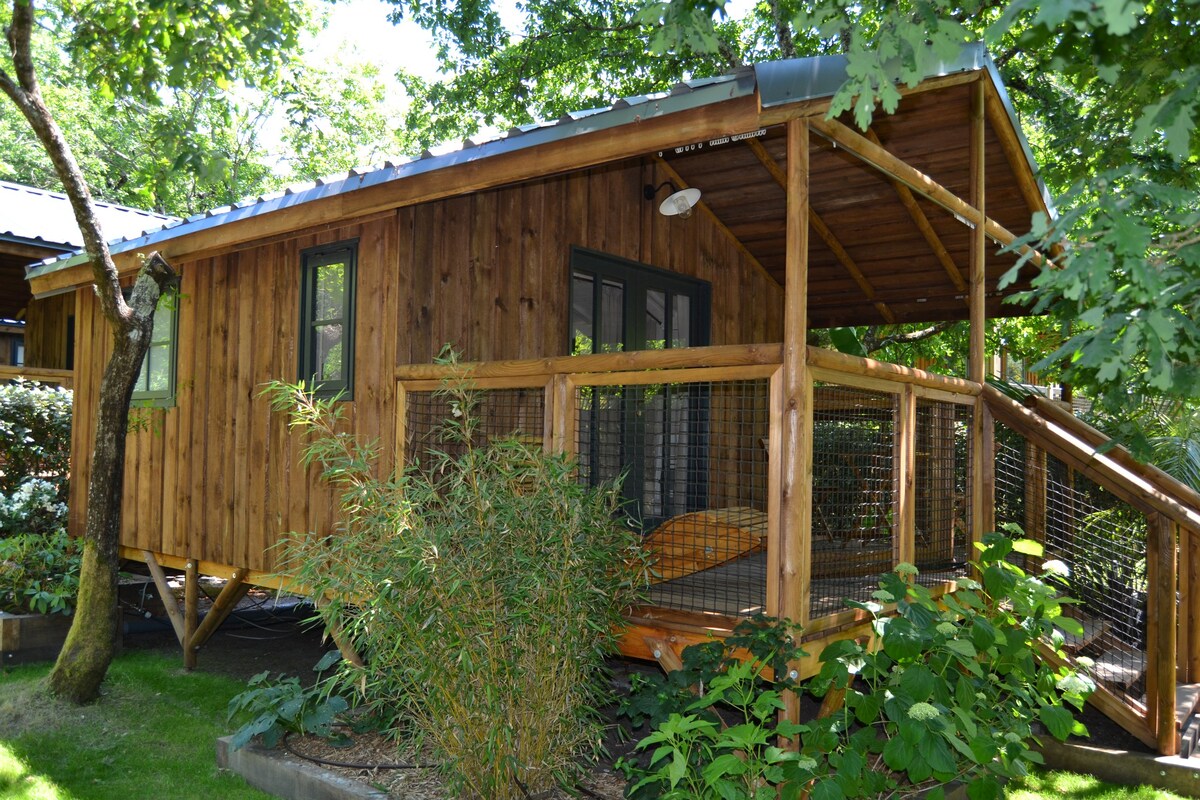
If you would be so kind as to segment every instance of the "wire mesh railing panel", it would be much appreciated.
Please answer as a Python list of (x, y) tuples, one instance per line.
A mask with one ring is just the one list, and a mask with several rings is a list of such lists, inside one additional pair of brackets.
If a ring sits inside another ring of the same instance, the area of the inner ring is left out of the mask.
[(898, 395), (818, 382), (814, 387), (813, 424), (812, 544), (810, 614), (814, 618), (844, 610), (844, 599), (867, 601), (876, 588), (879, 575), (892, 569), (893, 561), (895, 460), (894, 439)]
[(971, 555), (969, 526), (970, 514), (970, 431), (973, 406), (918, 398), (916, 408), (916, 454), (914, 483), (915, 527), (915, 565), (919, 570), (917, 580), (927, 586), (965, 576)]
[(629, 525), (643, 534), (656, 572), (649, 599), (654, 605), (673, 609), (741, 615), (764, 611), (766, 586), (768, 391), (768, 379), (624, 386), (581, 386), (576, 388), (578, 462), (581, 479), (593, 485), (619, 479)]
[(545, 392), (542, 387), (532, 388), (476, 389), (469, 396), (474, 408), (462, 408), (460, 401), (435, 391), (410, 391), (406, 393), (405, 456), (406, 464), (419, 466), (431, 464), (431, 452), (440, 452), (456, 458), (467, 446), (450, 433), (450, 423), (464, 419), (465, 414), (471, 414), (476, 423), (473, 434), (473, 444), (478, 445), (500, 439), (517, 438), (535, 447), (541, 447), (544, 435)]
[(1145, 695), (1147, 618), (1146, 613), (1147, 584), (1146, 563), (1147, 522), (1145, 516), (1066, 464), (1001, 425), (996, 435), (996, 523), (1017, 523), (1028, 537), (1044, 543), (1045, 555), (1042, 559), (1016, 558), (1027, 571), (1040, 571), (1044, 560), (1061, 560), (1070, 571), (1064, 593), (1080, 601), (1068, 611), (1084, 625), (1084, 636), (1067, 638), (1066, 650), (1073, 654), (1093, 659), (1092, 677), (1112, 692), (1142, 703)]

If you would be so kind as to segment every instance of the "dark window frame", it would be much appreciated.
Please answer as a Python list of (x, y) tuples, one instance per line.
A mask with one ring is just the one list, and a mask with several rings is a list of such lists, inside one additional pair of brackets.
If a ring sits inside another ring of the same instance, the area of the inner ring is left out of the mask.
[[(298, 360), (298, 380), (317, 397), (339, 397), (345, 401), (353, 400), (355, 350), (356, 288), (358, 238), (307, 249), (301, 252), (300, 310)], [(317, 371), (317, 354), (316, 331), (319, 327), (340, 322), (342, 329), (342, 378), (337, 380), (313, 381)], [(315, 309), (319, 268), (340, 263), (344, 264), (341, 316), (317, 320)]]
[[(151, 329), (151, 339), (139, 371), (138, 380), (131, 395), (131, 403), (142, 407), (159, 408), (173, 407), (176, 402), (178, 346), (179, 293), (173, 292), (161, 294), (154, 313), (155, 318), (161, 313), (168, 312), (170, 316), (167, 339), (153, 339), (153, 322)], [(150, 375), (146, 372), (153, 348), (165, 346), (167, 355), (167, 388), (160, 390), (152, 390), (148, 388)], [(68, 325), (73, 328), (74, 319), (72, 314)], [(144, 377), (147, 388), (140, 388)]]

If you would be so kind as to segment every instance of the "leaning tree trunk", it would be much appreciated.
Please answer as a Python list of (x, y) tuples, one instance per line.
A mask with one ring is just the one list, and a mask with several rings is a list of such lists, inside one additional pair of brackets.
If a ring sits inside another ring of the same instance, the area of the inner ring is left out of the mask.
[(173, 269), (155, 252), (144, 262), (128, 302), (123, 298), (118, 272), (101, 231), (88, 186), (70, 148), (41, 95), (31, 51), (31, 35), (34, 25), (34, 6), (29, 0), (13, 0), (11, 22), (5, 34), (16, 76), (0, 70), (0, 88), (20, 110), (53, 163), (70, 202), (92, 266), (93, 279), (101, 310), (113, 333), (113, 352), (104, 370), (89, 486), (84, 548), (76, 612), (67, 640), (48, 681), (52, 692), (78, 704), (95, 700), (113, 655), (118, 631), (117, 600), (121, 503), (124, 473), (125, 439), (131, 395), (149, 344), (153, 317), (161, 293), (175, 281)]
[(175, 277), (170, 267), (156, 252), (144, 264), (130, 300), (133, 321), (130, 326), (113, 334), (113, 351), (103, 373), (88, 488), (85, 537), (75, 618), (48, 682), (51, 693), (77, 703), (89, 702), (99, 696), (100, 685), (114, 656), (119, 631), (118, 601), (119, 548), (126, 436), (131, 395), (149, 344), (153, 316), (160, 294)]

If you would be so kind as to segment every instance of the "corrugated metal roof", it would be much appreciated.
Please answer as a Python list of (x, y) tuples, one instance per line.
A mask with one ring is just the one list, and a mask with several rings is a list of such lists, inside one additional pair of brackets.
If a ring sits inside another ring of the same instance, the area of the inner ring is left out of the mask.
[[(0, 238), (21, 243), (73, 251), (83, 247), (83, 242), (68, 199), (65, 195), (15, 183), (0, 181)], [(174, 222), (177, 218), (98, 201), (95, 205), (97, 216), (104, 231), (116, 239), (123, 239), (159, 229), (166, 223)]]
[[(727, 75), (681, 82), (668, 91), (619, 99), (611, 107), (570, 112), (558, 120), (514, 127), (497, 138), (480, 142), (466, 140), (458, 147), (435, 155), (427, 150), (418, 158), (386, 163), (380, 167), (353, 170), (194, 215), (166, 223), (161, 229), (110, 243), (113, 253), (118, 253), (154, 247), (170, 239), (330, 197), (556, 141), (751, 95), (758, 89), (763, 107), (831, 96), (846, 78), (846, 57), (835, 55), (784, 60), (746, 67)], [(990, 56), (982, 44), (967, 46), (957, 60), (937, 65), (928, 77), (984, 68), (989, 70), (1036, 175), (1036, 166)], [(49, 260), (28, 270), (30, 278), (79, 264), (85, 259), (78, 254)], [(1041, 186), (1043, 195), (1049, 207), (1049, 193)]]

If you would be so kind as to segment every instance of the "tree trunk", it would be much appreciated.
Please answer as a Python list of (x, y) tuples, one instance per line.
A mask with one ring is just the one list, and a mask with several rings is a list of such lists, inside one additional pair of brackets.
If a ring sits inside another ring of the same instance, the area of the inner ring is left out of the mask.
[(74, 703), (86, 703), (98, 698), (101, 683), (115, 654), (119, 620), (117, 600), (122, 499), (126, 436), (131, 395), (149, 344), (153, 314), (163, 287), (174, 277), (168, 265), (155, 253), (142, 268), (131, 301), (137, 323), (124, 335), (114, 334), (114, 350), (105, 368), (101, 384), (90, 478), (88, 487), (85, 538), (75, 616), (60, 655), (48, 679), (50, 692)]
[(100, 686), (115, 653), (119, 548), (126, 431), (132, 391), (148, 348), (154, 313), (161, 293), (175, 282), (175, 273), (157, 252), (144, 261), (128, 303), (122, 295), (119, 276), (97, 218), (89, 188), (69, 146), (40, 93), (31, 51), (31, 35), (34, 25), (34, 5), (28, 0), (14, 0), (6, 39), (11, 52), (15, 76), (0, 69), (0, 88), (22, 113), (54, 165), (72, 207), (92, 267), (94, 283), (102, 313), (112, 329), (114, 346), (102, 379), (90, 481), (88, 489), (85, 540), (76, 613), (64, 647), (49, 678), (50, 691), (78, 704), (98, 698)]

